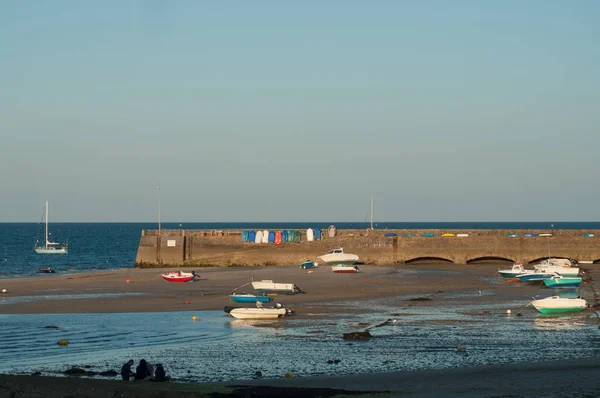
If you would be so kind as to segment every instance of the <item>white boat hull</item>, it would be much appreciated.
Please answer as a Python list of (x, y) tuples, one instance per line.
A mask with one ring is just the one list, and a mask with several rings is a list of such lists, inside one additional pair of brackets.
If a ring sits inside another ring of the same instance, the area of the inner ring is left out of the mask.
[(271, 280), (264, 280), (262, 281), (258, 281), (252, 282), (252, 285), (259, 295), (268, 294), (294, 294), (302, 292), (297, 286), (291, 283), (275, 283)]
[(359, 256), (354, 254), (346, 253), (343, 252), (343, 248), (338, 248), (331, 251), (324, 255), (317, 257), (317, 258), (322, 260), (325, 264), (356, 264), (359, 260)]
[(331, 267), (333, 272), (336, 273), (356, 273), (360, 272), (360, 270), (357, 266), (340, 264), (338, 265), (334, 265)]
[(581, 311), (587, 308), (588, 305), (585, 299), (579, 298), (562, 298), (558, 296), (552, 296), (544, 299), (535, 300), (530, 303), (535, 309), (542, 313), (547, 314), (566, 312), (574, 312)]
[(235, 308), (228, 313), (236, 319), (248, 319), (257, 320), (276, 319), (285, 316), (287, 311), (285, 308)]

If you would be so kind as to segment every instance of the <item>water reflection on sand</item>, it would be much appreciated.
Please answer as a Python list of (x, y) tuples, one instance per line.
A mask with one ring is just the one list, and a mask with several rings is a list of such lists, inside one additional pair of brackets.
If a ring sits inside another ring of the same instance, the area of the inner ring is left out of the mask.
[[(67, 367), (78, 366), (97, 371), (119, 368), (129, 358), (146, 359), (153, 363), (163, 363), (170, 374), (183, 381), (220, 381), (250, 379), (259, 369), (265, 377), (282, 377), (288, 370), (299, 376), (437, 368), (573, 358), (600, 355), (597, 315), (589, 311), (567, 316), (545, 317), (525, 305), (529, 302), (480, 302), (459, 295), (432, 302), (413, 303), (402, 297), (333, 304), (347, 308), (348, 312), (331, 314), (324, 318), (294, 317), (273, 321), (254, 321), (236, 320), (221, 311), (195, 311), (160, 313), (0, 315), (0, 372), (23, 373), (41, 371), (45, 374), (61, 374)], [(341, 339), (344, 332), (368, 330), (374, 338), (364, 341), (350, 341)], [(59, 339), (69, 339), (69, 346), (63, 347), (56, 344)], [(511, 315), (506, 315), (506, 308), (514, 308)]]

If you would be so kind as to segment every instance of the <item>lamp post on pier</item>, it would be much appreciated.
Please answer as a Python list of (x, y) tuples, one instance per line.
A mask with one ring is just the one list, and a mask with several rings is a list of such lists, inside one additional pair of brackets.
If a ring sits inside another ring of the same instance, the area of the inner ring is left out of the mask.
[(158, 197), (158, 234), (160, 237), (161, 229), (161, 221), (160, 202), (160, 186), (157, 187)]

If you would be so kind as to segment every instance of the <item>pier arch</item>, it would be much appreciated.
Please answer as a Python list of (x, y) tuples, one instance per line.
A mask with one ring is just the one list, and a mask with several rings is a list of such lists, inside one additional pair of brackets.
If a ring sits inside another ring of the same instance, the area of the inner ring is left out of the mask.
[(409, 264), (422, 263), (422, 264), (429, 263), (441, 262), (442, 263), (453, 263), (453, 261), (445, 258), (437, 257), (417, 257), (405, 261), (405, 264)]
[(513, 263), (516, 261), (515, 260), (499, 256), (481, 256), (483, 257), (478, 257), (470, 259), (469, 259), (465, 262), (468, 264), (487, 263), (494, 262), (492, 263), (502, 262)]

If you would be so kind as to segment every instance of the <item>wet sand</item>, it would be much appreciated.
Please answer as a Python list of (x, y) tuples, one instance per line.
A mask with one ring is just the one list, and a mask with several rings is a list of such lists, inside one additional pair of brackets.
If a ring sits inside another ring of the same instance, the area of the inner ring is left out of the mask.
[[(276, 282), (294, 283), (304, 290), (305, 294), (275, 297), (297, 312), (299, 317), (345, 310), (343, 303), (375, 298), (387, 299), (392, 308), (395, 302), (406, 304), (408, 298), (430, 297), (433, 301), (416, 301), (413, 305), (435, 305), (437, 295), (443, 294), (482, 291), (481, 295), (471, 294), (465, 300), (495, 303), (516, 300), (527, 300), (538, 288), (520, 284), (508, 286), (493, 277), (499, 265), (427, 265), (403, 266), (361, 266), (362, 273), (345, 275), (333, 274), (329, 267), (320, 267), (309, 273), (296, 267), (218, 268), (197, 269), (201, 279), (192, 283), (167, 283), (160, 278), (161, 269), (135, 269), (68, 275), (45, 275), (34, 278), (0, 280), (0, 288), (9, 291), (1, 296), (0, 313), (78, 313), (172, 311), (221, 309), (230, 303), (228, 295), (234, 289), (251, 292), (250, 281), (270, 278)], [(22, 397), (103, 396), (194, 396), (199, 393), (217, 392), (221, 396), (311, 396), (331, 396), (342, 393), (341, 389), (369, 396), (376, 392), (383, 392), (385, 396), (451, 396), (474, 397), (510, 396), (519, 397), (591, 397), (600, 396), (597, 378), (600, 369), (600, 357), (578, 360), (439, 370), (264, 380), (242, 381), (243, 387), (232, 388), (237, 383), (225, 383), (221, 385), (172, 383), (167, 388), (161, 383), (126, 383), (117, 381), (26, 376), (0, 376), (0, 396)], [(593, 305), (597, 305), (597, 282), (600, 275), (600, 266), (586, 266), (581, 293)], [(91, 299), (85, 295), (97, 295)]]
[(321, 266), (309, 272), (298, 267), (280, 266), (248, 268), (201, 268), (196, 270), (200, 277), (195, 282), (179, 283), (166, 282), (159, 276), (165, 269), (126, 269), (109, 272), (97, 272), (66, 275), (43, 275), (33, 278), (0, 280), (0, 289), (5, 288), (9, 292), (1, 296), (0, 313), (57, 313), (150, 312), (221, 309), (226, 305), (230, 305), (229, 294), (234, 290), (241, 292), (254, 292), (250, 282), (268, 279), (283, 283), (294, 283), (303, 290), (305, 294), (273, 296), (274, 301), (281, 301), (301, 315), (305, 312), (328, 312), (336, 309), (329, 308), (328, 303), (408, 295), (419, 297), (434, 296), (442, 292), (476, 291), (495, 292), (490, 300), (504, 300), (506, 294), (524, 294), (513, 289), (500, 289), (504, 286), (494, 278), (498, 265), (482, 265), (470, 266), (445, 264), (441, 265), (405, 266), (361, 266), (362, 272), (357, 274), (334, 274), (329, 266)]

